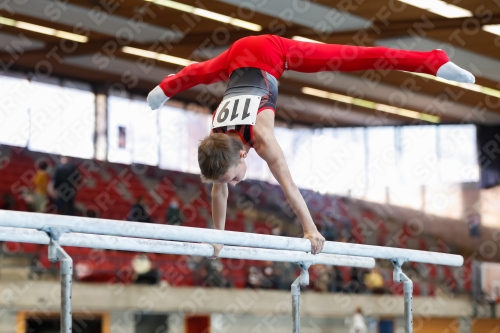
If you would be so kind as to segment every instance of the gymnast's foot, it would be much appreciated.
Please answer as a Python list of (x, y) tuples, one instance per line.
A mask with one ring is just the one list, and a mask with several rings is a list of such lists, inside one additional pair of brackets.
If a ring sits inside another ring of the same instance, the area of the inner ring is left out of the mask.
[(160, 86), (156, 86), (148, 95), (147, 97), (147, 101), (152, 110), (155, 110), (160, 108), (169, 98), (170, 97), (167, 97), (163, 91)]
[(452, 62), (448, 61), (439, 68), (435, 76), (438, 77), (453, 81), (465, 83), (474, 83), (475, 79), (474, 75), (468, 71), (458, 66)]

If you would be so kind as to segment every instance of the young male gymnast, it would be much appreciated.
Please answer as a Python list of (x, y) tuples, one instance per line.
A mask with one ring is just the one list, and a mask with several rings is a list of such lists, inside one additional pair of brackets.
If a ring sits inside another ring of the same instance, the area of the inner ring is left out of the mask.
[[(375, 69), (387, 70), (387, 64), (391, 65), (390, 69), (428, 74), (454, 81), (473, 83), (475, 78), (472, 74), (450, 62), (445, 52), (441, 50), (422, 52), (399, 50), (382, 47), (368, 47), (300, 42), (273, 35), (262, 35), (242, 38), (233, 43), (230, 48), (215, 58), (204, 62), (192, 64), (184, 68), (176, 74), (168, 76), (149, 93), (147, 101), (152, 109), (157, 109), (173, 95), (199, 84), (209, 84), (225, 80), (229, 80), (223, 99), (212, 119), (212, 132), (199, 144), (198, 157), (202, 181), (213, 183), (212, 194), (212, 215), (215, 228), (223, 230), (225, 225), (228, 191), (227, 183), (234, 187), (244, 178), (246, 171), (245, 159), (251, 147), (267, 163), (270, 170), (282, 188), (289, 203), (302, 224), (305, 238), (311, 240), (311, 253), (316, 254), (322, 251), (325, 239), (317, 230), (305, 202), (292, 178), (283, 153), (273, 133), (277, 94), (277, 79), (287, 70), (309, 73), (324, 71), (353, 71)], [(218, 255), (222, 245), (214, 245), (214, 258)]]

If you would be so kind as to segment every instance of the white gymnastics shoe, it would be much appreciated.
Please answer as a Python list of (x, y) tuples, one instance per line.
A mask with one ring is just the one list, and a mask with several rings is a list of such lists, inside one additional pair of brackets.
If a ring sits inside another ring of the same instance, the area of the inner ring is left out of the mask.
[(157, 86), (148, 94), (147, 101), (151, 109), (154, 110), (159, 109), (169, 98), (170, 97), (166, 96), (160, 86)]
[(465, 83), (474, 83), (475, 79), (474, 75), (468, 71), (458, 66), (452, 62), (447, 62), (438, 69), (436, 76), (442, 78), (449, 80)]

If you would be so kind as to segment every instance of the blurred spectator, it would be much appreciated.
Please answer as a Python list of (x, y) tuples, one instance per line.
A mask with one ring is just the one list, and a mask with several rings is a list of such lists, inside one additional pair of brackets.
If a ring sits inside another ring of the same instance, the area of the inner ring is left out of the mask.
[(365, 293), (366, 291), (365, 281), (364, 280), (367, 273), (366, 271), (352, 266), (351, 271), (351, 275), (350, 280), (347, 284), (344, 289), (346, 292), (353, 293)]
[(52, 181), (49, 184), (49, 194), (53, 197), (59, 213), (63, 215), (75, 215), (75, 208), (74, 204), (77, 191), (82, 181), (81, 176), (76, 167), (71, 163), (71, 158), (63, 156), (60, 160), (60, 164), (56, 167)]
[(326, 220), (322, 220), (320, 226), (319, 224), (318, 229), (326, 241), (335, 241), (337, 236), (336, 226), (335, 226), (333, 222)]
[(144, 201), (142, 196), (139, 196), (136, 201), (132, 206), (128, 216), (128, 221), (139, 222), (144, 222), (151, 223), (152, 221), (144, 205)]
[(365, 279), (365, 284), (368, 291), (374, 294), (383, 294), (384, 292), (384, 281), (383, 277), (380, 273), (376, 267), (372, 269), (371, 269), (370, 273), (366, 274)]
[(286, 288), (283, 288), (283, 271), (281, 270), (281, 266), (276, 262), (271, 263), (273, 264), (272, 268), (273, 270), (271, 276), (271, 280), (274, 289), (290, 289), (290, 287)]
[(204, 286), (230, 288), (232, 287), (231, 283), (225, 278), (224, 273), (224, 266), (217, 260), (209, 260), (206, 266), (206, 270), (207, 276), (203, 285)]
[(92, 275), (92, 268), (90, 263), (86, 261), (77, 261), (74, 265), (74, 277), (75, 277), (77, 281), (82, 281)]
[(45, 206), (47, 202), (48, 187), (49, 181), (49, 177), (46, 171), (48, 166), (46, 162), (42, 161), (39, 165), (36, 173), (33, 180), (34, 188), (34, 194), (33, 203), (35, 212), (45, 212)]
[(160, 280), (160, 272), (156, 269), (152, 267), (152, 264), (147, 255), (143, 254), (138, 254), (133, 258), (132, 263), (132, 268), (134, 272), (134, 276), (133, 277), (134, 283), (139, 284), (147, 284), (152, 285), (157, 284)]
[(182, 221), (180, 209), (178, 199), (172, 199), (166, 212), (166, 224), (177, 225), (181, 225)]
[(275, 225), (271, 230), (271, 234), (277, 236), (287, 236), (283, 229), (281, 225)]
[(350, 219), (341, 217), (343, 218), (338, 219), (338, 220), (342, 226), (341, 229), (342, 229), (339, 236), (340, 236), (341, 242), (349, 242), (349, 240), (352, 236), (352, 225)]
[(330, 286), (330, 290), (334, 292), (343, 292), (344, 290), (344, 283), (343, 274), (340, 268), (333, 266), (332, 269), (332, 274), (333, 276), (332, 281), (332, 285)]
[(2, 200), (1, 209), (4, 210), (15, 210), (17, 206), (14, 198), (11, 194), (7, 193), (4, 193), (2, 196)]
[(330, 268), (324, 265), (314, 265), (313, 268), (315, 271), (316, 278), (314, 281), (314, 288), (316, 291), (323, 292), (328, 292), (328, 290), (332, 280), (332, 275), (330, 272)]
[(214, 260), (207, 258), (203, 257), (198, 259), (194, 258), (187, 261), (187, 268), (193, 273), (193, 277), (194, 285), (198, 286), (211, 287), (222, 287), (229, 288), (233, 286), (226, 278), (224, 272), (224, 267), (220, 261), (216, 259)]
[(367, 332), (367, 328), (363, 314), (361, 308), (357, 307), (355, 313), (352, 318), (352, 323), (350, 329), (350, 333), (365, 333)]
[(278, 289), (281, 284), (281, 274), (278, 266), (276, 266), (274, 262), (268, 261), (265, 266), (263, 270), (263, 278), (261, 286), (264, 288), (269, 289)]
[(249, 288), (258, 289), (256, 288), (261, 288), (264, 277), (262, 273), (257, 267), (253, 266), (252, 265), (249, 269), (247, 279), (246, 287)]
[(287, 262), (275, 262), (275, 270), (276, 274), (279, 274), (279, 278), (277, 288), (281, 290), (290, 290), (291, 285), (296, 277), (297, 266), (295, 264)]
[(99, 218), (100, 216), (99, 211), (97, 210), (92, 209), (88, 209), (86, 212), (85, 217), (94, 218)]
[(193, 272), (193, 281), (195, 286), (201, 286), (205, 285), (205, 281), (206, 281), (208, 277), (208, 272), (207, 267), (204, 263), (199, 265), (198, 264), (196, 269), (191, 269)]

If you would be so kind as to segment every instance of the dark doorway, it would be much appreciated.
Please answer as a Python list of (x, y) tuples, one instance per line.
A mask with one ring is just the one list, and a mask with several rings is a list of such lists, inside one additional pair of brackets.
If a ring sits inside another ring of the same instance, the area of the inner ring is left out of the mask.
[[(26, 320), (26, 333), (60, 333), (60, 322), (59, 318), (46, 318), (42, 319), (38, 318), (30, 318)], [(73, 326), (72, 333), (102, 333), (102, 323), (101, 318), (92, 319), (84, 318), (86, 319), (73, 318)]]

